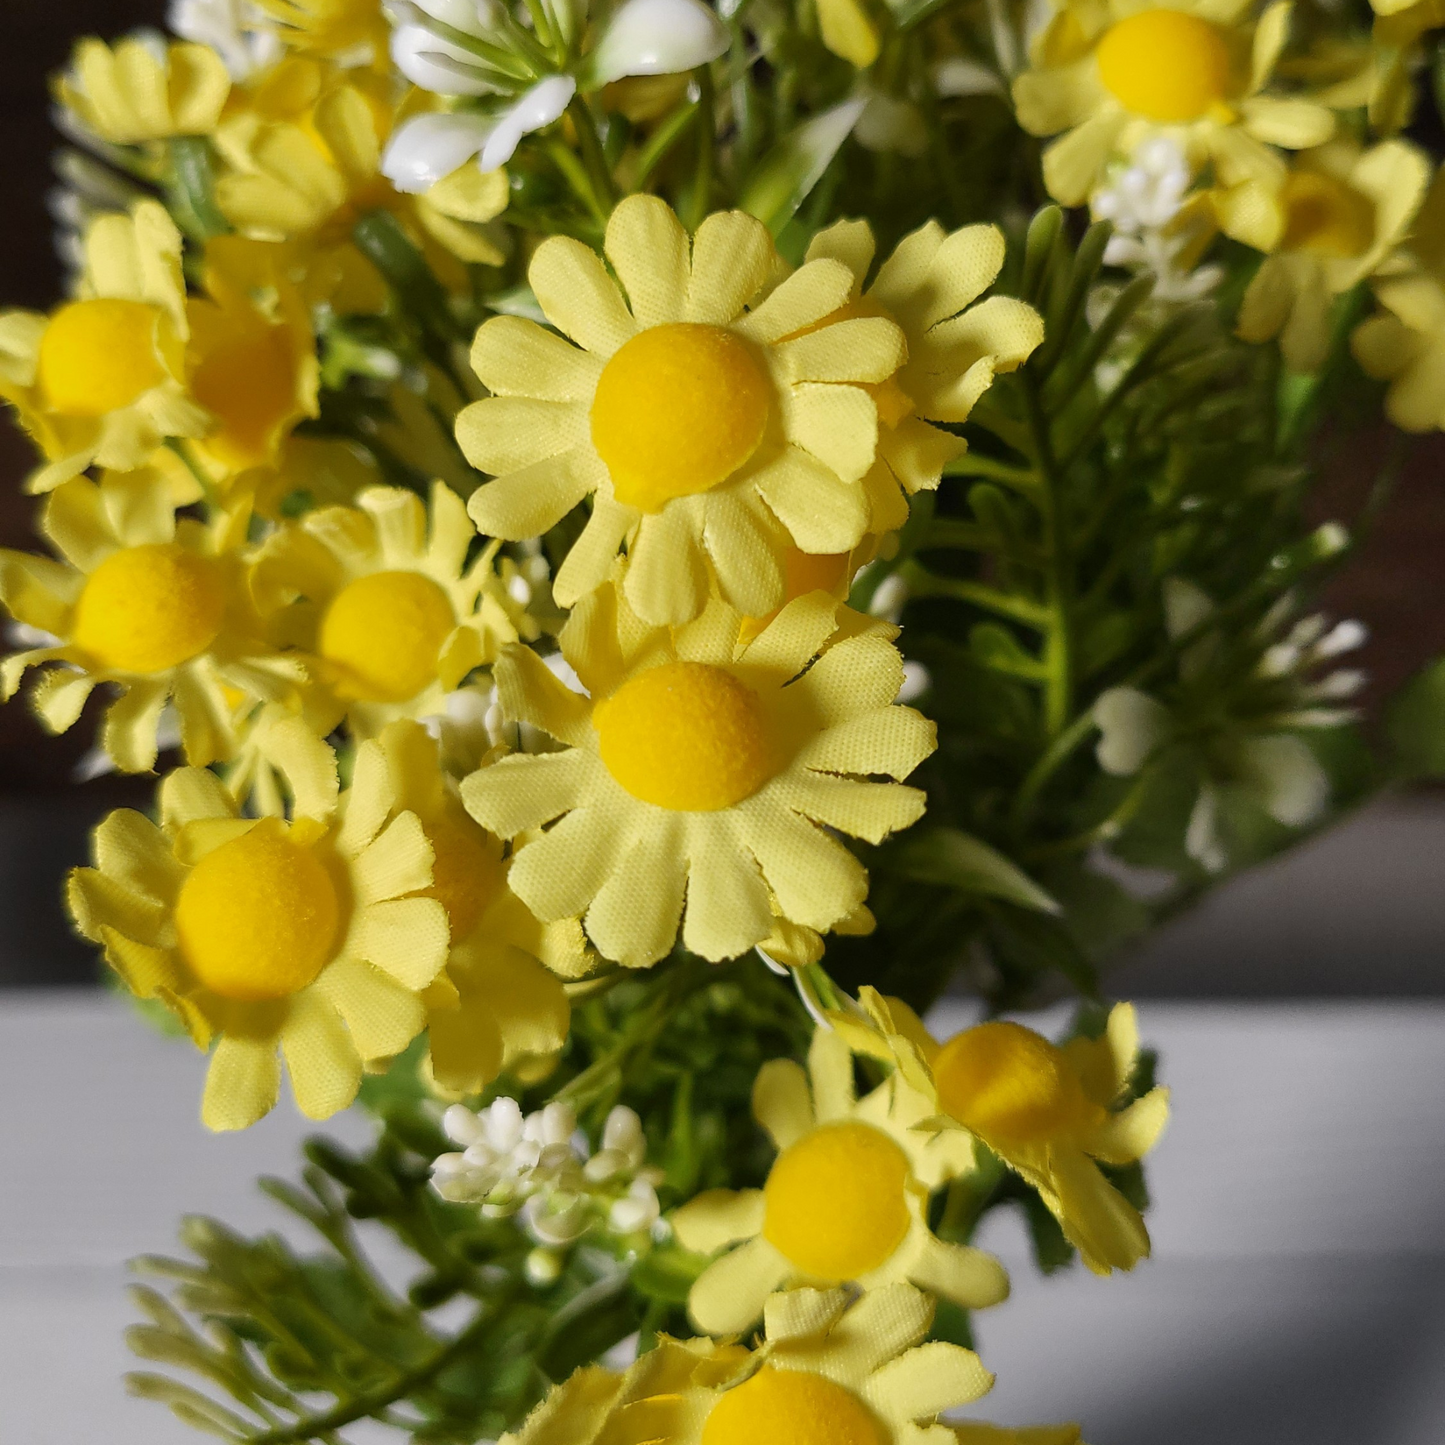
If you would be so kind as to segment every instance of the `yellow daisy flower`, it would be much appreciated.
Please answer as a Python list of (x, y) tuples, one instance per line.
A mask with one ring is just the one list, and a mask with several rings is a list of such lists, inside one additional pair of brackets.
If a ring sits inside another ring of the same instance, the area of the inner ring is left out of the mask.
[(278, 247), (233, 236), (213, 237), (206, 247), (205, 296), (191, 298), (188, 305), (190, 332), (189, 362), (192, 393), (215, 419), (211, 430), (193, 444), (192, 453), (216, 486), (224, 491), (241, 474), (275, 467), (295, 424), (318, 413), (319, 366), (308, 308), (299, 292), (279, 267)]
[(389, 31), (379, 0), (253, 0), (257, 7), (274, 22), (280, 39), (294, 50), (335, 58), (356, 47), (369, 44), (377, 48), (384, 59)]
[(329, 689), (356, 737), (373, 737), (390, 721), (443, 713), (446, 698), (474, 668), (491, 664), (506, 644), (537, 635), (536, 625), (504, 588), (495, 568), (496, 542), (468, 562), (476, 534), (461, 500), (443, 483), (435, 483), (428, 506), (405, 488), (375, 487), (362, 493), (355, 507), (325, 507), (281, 528), (264, 543), (253, 571), (255, 594), (277, 640), (306, 654), (315, 679)]
[(1367, 150), (1352, 142), (1337, 142), (1299, 156), (1282, 190), (1287, 222), (1279, 249), (1265, 259), (1245, 294), (1238, 319), (1238, 335), (1258, 344), (1278, 335), (1286, 362), (1297, 372), (1313, 372), (1325, 362), (1330, 342), (1332, 302), (1380, 269), (1406, 235), (1430, 183), (1428, 159), (1413, 146), (1391, 140)]
[(656, 197), (636, 195), (618, 205), (607, 227), (605, 253), (620, 287), (595, 252), (572, 238), (550, 237), (537, 249), (528, 275), (544, 314), (573, 344), (527, 320), (498, 316), (480, 327), (472, 352), (473, 369), (494, 395), (465, 409), (457, 420), (457, 438), (469, 461), (495, 477), (474, 492), (469, 508), (484, 533), (516, 539), (543, 533), (586, 497), (594, 496), (591, 519), (557, 575), (557, 600), (568, 607), (607, 578), (620, 546), (628, 548), (627, 599), (638, 616), (654, 624), (684, 624), (704, 610), (711, 585), (743, 616), (764, 617), (783, 600), (782, 554), (790, 541), (807, 553), (839, 553), (854, 549), (868, 529), (869, 507), (863, 480), (875, 460), (879, 409), (868, 389), (888, 381), (906, 357), (899, 328), (879, 316), (827, 320), (848, 302), (855, 282), (849, 267), (831, 258), (814, 260), (772, 288), (782, 264), (762, 223), (737, 211), (710, 215), (691, 240), (671, 210)]
[(1373, 283), (1380, 311), (1360, 324), (1352, 336), (1353, 353), (1367, 374), (1390, 383), (1385, 404), (1386, 414), (1395, 425), (1410, 433), (1445, 429), (1445, 172), (1438, 173), (1416, 220), (1407, 248), (1398, 254), (1396, 267)]
[(1372, 85), (1369, 100), (1369, 119), (1377, 130), (1393, 131), (1403, 128), (1412, 118), (1416, 101), (1414, 73), (1421, 59), (1421, 42), (1429, 32), (1445, 27), (1445, 0), (1371, 0), (1376, 17), (1372, 34)]
[(691, 952), (714, 961), (743, 953), (774, 932), (773, 904), (787, 920), (824, 932), (855, 912), (867, 893), (867, 872), (825, 828), (877, 841), (922, 815), (923, 793), (871, 777), (905, 778), (935, 747), (934, 725), (911, 709), (892, 705), (902, 680), (902, 662), (890, 641), (876, 632), (833, 642), (839, 606), (818, 592), (790, 604), (752, 643), (740, 644), (737, 612), (716, 600), (698, 621), (673, 633), (644, 626), (609, 583), (579, 603), (561, 636), (561, 649), (589, 695), (569, 689), (528, 648), (508, 648), (493, 671), (503, 712), (559, 741), (561, 752), (504, 758), (463, 780), (462, 799), (476, 821), (508, 840), (550, 823), (548, 832), (518, 848), (510, 884), (540, 919), (581, 916), (599, 952), (628, 966), (647, 966), (672, 950), (683, 914), (682, 941)]
[(964, 440), (929, 423), (963, 423), (996, 375), (1014, 370), (1043, 342), (1042, 317), (1028, 304), (1009, 297), (977, 298), (996, 281), (1005, 257), (1005, 241), (997, 226), (975, 225), (948, 234), (933, 220), (903, 239), (880, 268), (866, 292), (862, 288), (874, 260), (875, 240), (866, 221), (840, 221), (814, 237), (806, 259), (833, 258), (848, 266), (854, 277), (854, 296), (845, 311), (848, 316), (881, 316), (899, 325), (907, 341), (908, 361), (891, 379), (871, 388), (879, 412), (878, 458), (864, 480), (871, 507), (869, 531), (878, 535), (901, 527), (908, 515), (907, 497), (938, 486), (944, 467), (967, 449)]
[(185, 384), (184, 355), (188, 331), (179, 232), (162, 206), (144, 200), (129, 214), (106, 214), (92, 223), (85, 236), (85, 262), (74, 299), (48, 316), (15, 311), (0, 315), (0, 397), (11, 403), (47, 461), (27, 482), (30, 491), (45, 492), (96, 464), (123, 471), (141, 467), (166, 437), (194, 437), (205, 431), (210, 421)]
[(982, 1251), (941, 1241), (928, 1228), (929, 1195), (947, 1180), (973, 1170), (973, 1141), (962, 1131), (923, 1133), (916, 1128), (934, 1112), (931, 1099), (910, 1087), (897, 1072), (861, 1100), (855, 1094), (852, 1050), (841, 1035), (820, 1027), (811, 1044), (807, 1071), (791, 1060), (774, 1060), (759, 1071), (753, 1093), (754, 1115), (779, 1151), (763, 1190), (711, 1190), (685, 1204), (671, 1217), (676, 1237), (685, 1249), (709, 1254), (734, 1245), (703, 1272), (689, 1292), (689, 1313), (695, 1326), (714, 1335), (740, 1334), (752, 1324), (775, 1289), (802, 1283), (824, 1285), (855, 1284), (870, 1291), (905, 1280), (971, 1309), (994, 1305), (1008, 1296), (1008, 1278), (998, 1261)]
[(860, 997), (872, 1027), (836, 1016), (834, 1022), (854, 1049), (891, 1059), (907, 1083), (930, 1099), (930, 1126), (968, 1130), (1035, 1188), (1091, 1271), (1129, 1270), (1151, 1251), (1142, 1217), (1104, 1177), (1095, 1161), (1119, 1165), (1136, 1162), (1153, 1147), (1168, 1118), (1169, 1090), (1159, 1087), (1121, 1108), (1138, 1056), (1137, 1022), (1132, 1004), (1115, 1005), (1101, 1039), (1074, 1038), (1060, 1048), (1031, 1029), (1010, 1021), (991, 1021), (962, 1032), (940, 1046), (906, 1006), (865, 987)]
[(387, 767), (367, 757), (375, 742), (359, 748), (356, 783), (338, 799), (335, 756), (295, 718), (275, 725), (287, 733), (273, 744), (286, 758), (294, 804), (291, 820), (243, 818), (219, 778), (204, 769), (184, 768), (167, 776), (159, 791), (160, 825), (129, 809), (112, 813), (95, 831), (95, 867), (74, 870), (68, 884), (68, 905), (80, 933), (103, 947), (107, 961), (139, 997), (158, 999), (176, 1012), (200, 1048), (215, 1042), (204, 1090), (202, 1120), (217, 1131), (248, 1127), (277, 1102), (282, 1051), (298, 1105), (309, 1118), (326, 1118), (354, 1100), (365, 1061), (395, 1056), (422, 1028), (425, 1015), (419, 995), (447, 961), (448, 929), (444, 904), (418, 893), (432, 886), (431, 849), (416, 815), (394, 811)]
[(382, 156), (398, 114), (386, 78), (355, 71), (338, 72), (304, 56), (293, 56), (237, 92), (214, 138), (223, 166), (216, 183), (217, 205), (242, 235), (275, 242), (304, 238), (309, 244), (303, 262), (329, 279), (333, 306), (340, 312), (378, 312), (389, 298), (381, 276), (350, 240), (357, 221), (373, 210), (390, 210), (401, 216), (443, 280), (456, 287), (467, 280), (457, 260), (498, 265), (505, 258), (479, 225), (503, 211), (510, 195), (505, 172), (447, 177), (424, 196), (401, 196), (381, 172)]
[(220, 55), (209, 46), (172, 41), (161, 56), (148, 44), (138, 39), (125, 39), (112, 46), (92, 37), (77, 43), (69, 70), (56, 81), (57, 97), (89, 132), (109, 143), (127, 145), (212, 133), (218, 122), (231, 89), (231, 78)]
[(1114, 154), (1131, 152), (1147, 131), (1162, 127), (1177, 135), (1193, 165), (1211, 162), (1227, 198), (1221, 207), (1224, 230), (1259, 249), (1270, 250), (1283, 224), (1275, 193), (1283, 179), (1283, 164), (1267, 147), (1305, 148), (1325, 143), (1334, 131), (1334, 115), (1323, 105), (1264, 93), (1287, 40), (1291, 0), (1275, 0), (1256, 21), (1248, 0), (1181, 0), (1165, 7), (1133, 0), (1065, 0), (1032, 45), (1032, 67), (1014, 82), (1013, 95), (1020, 124), (1033, 135), (1050, 136), (1067, 132), (1044, 152), (1044, 177), (1050, 193), (1065, 206), (1084, 205)]
[(503, 1071), (530, 1057), (554, 1053), (566, 1042), (571, 1011), (561, 977), (575, 978), (587, 972), (592, 962), (576, 920), (540, 924), (508, 887), (502, 844), (470, 819), (441, 767), (438, 744), (419, 723), (403, 721), (391, 724), (379, 735), (380, 752), (370, 754), (373, 767), (384, 758), (396, 807), (418, 817), (433, 852), (433, 883), (427, 893), (445, 906), (452, 940), (446, 968), (422, 995), (428, 1010), (431, 1075), (444, 1092), (460, 1097), (478, 1094)]
[(52, 731), (63, 732), (76, 722), (90, 694), (101, 683), (115, 684), (121, 692), (106, 712), (101, 743), (120, 769), (146, 772), (155, 763), (157, 727), (163, 707), (171, 701), (179, 715), (183, 748), (189, 762), (203, 764), (233, 756), (239, 739), (234, 704), (237, 698), (283, 700), (291, 697), (305, 673), (295, 660), (280, 657), (263, 639), (247, 593), (242, 555), (248, 518), (243, 510), (210, 525), (176, 517), (168, 474), (152, 469), (107, 476), (99, 484), (76, 477), (50, 493), (39, 526), (63, 561), (11, 551), (0, 552), (0, 599), (17, 620), (53, 639), (49, 644), (8, 656), (0, 666), (0, 692), (12, 697), (28, 668), (54, 663), (32, 693), (36, 710)]

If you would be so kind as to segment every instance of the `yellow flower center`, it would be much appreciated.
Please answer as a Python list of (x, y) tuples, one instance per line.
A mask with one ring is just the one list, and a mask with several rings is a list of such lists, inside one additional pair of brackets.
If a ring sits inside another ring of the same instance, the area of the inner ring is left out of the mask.
[(1209, 21), (1176, 10), (1163, 8), (1143, 11), (1117, 23), (1105, 34), (1096, 51), (1101, 82), (1127, 110), (1159, 122), (1180, 123), (1199, 119), (1229, 94), (1231, 65), (1229, 48), (1223, 30)]
[(204, 856), (185, 880), (176, 906), (175, 921), (181, 955), (203, 984), (226, 998), (254, 1002), (283, 999), (310, 985), (333, 954), (341, 913), (337, 890), (325, 866), (311, 849), (292, 840), (278, 821), (269, 819)]
[(608, 362), (599, 379), (591, 412), (593, 445), (608, 468), (617, 500), (646, 512), (658, 512), (673, 498), (705, 492), (728, 478), (752, 456), (763, 439), (770, 411), (771, 390), (768, 378), (744, 340), (722, 327), (678, 322), (647, 328), (622, 346)]
[(219, 634), (227, 607), (224, 584), (215, 560), (198, 555), (174, 543), (144, 545), (117, 551), (102, 561), (90, 575), (75, 608), (70, 642), (104, 667), (123, 672), (158, 673), (175, 666), (205, 650)]
[(1014, 1022), (988, 1022), (955, 1036), (943, 1048), (932, 1066), (943, 1110), (984, 1139), (1006, 1146), (1033, 1146), (1076, 1131), (1097, 1110), (1085, 1096), (1079, 1079), (1060, 1049), (1039, 1034)]
[(38, 382), (50, 409), (64, 415), (95, 418), (123, 409), (166, 378), (158, 347), (158, 330), (162, 315), (158, 307), (140, 302), (107, 298), (70, 303), (55, 313), (43, 333), (38, 354)]
[(761, 701), (754, 691), (723, 668), (694, 662), (675, 662), (654, 667), (634, 677), (594, 709), (593, 720), (602, 760), (615, 780), (635, 798), (683, 813), (723, 810), (751, 796), (775, 773), (775, 760)]
[(890, 1438), (866, 1404), (848, 1389), (819, 1375), (765, 1365), (748, 1380), (723, 1394), (704, 1422), (700, 1445), (759, 1445), (763, 1442), (785, 1442), (789, 1445), (885, 1445)]
[(910, 1230), (907, 1188), (910, 1172), (907, 1157), (898, 1144), (881, 1131), (864, 1123), (842, 1122), (817, 1127), (780, 1153), (766, 1181), (764, 1236), (798, 1269), (811, 1277), (834, 1282), (855, 1279), (881, 1266), (894, 1253)]
[(470, 936), (479, 922), (486, 907), (500, 886), (502, 873), (499, 856), (488, 846), (486, 833), (459, 808), (449, 808), (444, 814), (426, 823), (424, 831), (433, 849), (433, 885), (421, 895), (441, 901), (447, 913), (452, 941), (458, 942)]
[(404, 570), (373, 573), (350, 583), (333, 599), (320, 626), (319, 653), (343, 671), (342, 690), (357, 699), (398, 703), (417, 696), (434, 678), (442, 645), (457, 624), (451, 601), (438, 583), (419, 573)]
[(209, 451), (225, 466), (238, 472), (267, 462), (283, 427), (300, 412), (297, 402), (297, 367), (287, 327), (269, 325), (248, 329), (208, 353), (197, 363), (191, 386), (196, 399), (215, 416), (218, 428), (205, 439)]
[(1283, 197), (1287, 212), (1286, 227), (1282, 245), (1284, 250), (1307, 251), (1343, 259), (1355, 258), (1368, 250), (1375, 237), (1375, 208), (1369, 198), (1333, 177), (1316, 171), (1300, 170), (1290, 174), (1284, 188)]

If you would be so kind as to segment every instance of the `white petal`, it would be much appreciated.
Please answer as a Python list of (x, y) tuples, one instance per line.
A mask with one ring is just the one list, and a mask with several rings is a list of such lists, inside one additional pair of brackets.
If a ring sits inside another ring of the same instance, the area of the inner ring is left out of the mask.
[(381, 171), (399, 191), (406, 193), (425, 192), (481, 151), (493, 127), (487, 120), (474, 114), (423, 114), (410, 119), (394, 133), (382, 158)]
[(1169, 713), (1158, 701), (1130, 686), (1107, 689), (1094, 703), (1093, 716), (1101, 734), (1097, 749), (1097, 761), (1105, 771), (1115, 775), (1126, 776), (1136, 774), (1168, 734), (1170, 723)]
[(539, 130), (556, 121), (566, 109), (576, 91), (576, 81), (570, 76), (552, 76), (538, 83), (522, 95), (498, 120), (481, 153), (480, 166), (485, 173), (507, 164), (524, 134)]
[(714, 12), (698, 0), (625, 0), (610, 21), (590, 59), (592, 73), (598, 83), (607, 83), (623, 77), (675, 73), (690, 70), (719, 57), (729, 45), (728, 33)]
[(496, 88), (476, 67), (475, 58), (459, 47), (450, 44), (419, 25), (402, 25), (392, 33), (391, 54), (394, 63), (403, 76), (422, 89), (445, 95), (481, 95), (494, 93)]
[(490, 0), (410, 0), (417, 9), (455, 29), (481, 37), (485, 37), (488, 29), (494, 22), (494, 8)]

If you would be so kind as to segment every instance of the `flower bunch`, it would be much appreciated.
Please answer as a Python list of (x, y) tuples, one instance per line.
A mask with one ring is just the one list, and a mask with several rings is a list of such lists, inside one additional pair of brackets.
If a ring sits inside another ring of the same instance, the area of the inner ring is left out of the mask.
[[(311, 1119), (362, 1102), (379, 1126), (365, 1157), (313, 1142), (304, 1190), (273, 1188), (324, 1240), (322, 1261), (197, 1229), (214, 1348), (157, 1295), (140, 1346), (225, 1388), (243, 1413), (154, 1375), (138, 1386), (228, 1439), (325, 1439), (364, 1416), (432, 1440), (740, 1445), (765, 1433), (868, 1444), (1076, 1441), (1075, 1426), (1014, 1431), (951, 1417), (989, 1388), (968, 1320), (1007, 1296), (1003, 1267), (974, 1241), (992, 1210), (1022, 1206), (1042, 1261), (1126, 1271), (1149, 1254), (1142, 1166), (1169, 1108), (1128, 1005), (1105, 1006), (1102, 970), (1117, 947), (1239, 867), (1302, 839), (1377, 780), (1438, 770), (1442, 688), (1416, 684), (1370, 765), (1351, 702), (1364, 677), (1333, 667), (1364, 629), (1324, 623), (1311, 598), (1356, 542), (1350, 523), (1313, 521), (1314, 438), (1374, 401), (1404, 430), (1444, 428), (1445, 188), (1405, 128), (1439, 6), (1383, 10), (1372, 28), (1278, 4), (1060, 0), (1046, 18), (1015, 4), (583, 0), (175, 0), (170, 30), (82, 41), (54, 88), (65, 139), (57, 201), (71, 294), (51, 312), (0, 315), (0, 392), (34, 440), (43, 552), (0, 552), (14, 647), (0, 674), (54, 732), (100, 724), (88, 769), (158, 775), (153, 804), (110, 814), (66, 888), (72, 919), (126, 989), (208, 1053), (201, 1117), (218, 1131), (251, 1126), (289, 1090)], [(404, 1300), (367, 1265), (350, 1220), (384, 1224), (417, 1264)], [(921, 1016), (956, 981), (987, 997), (988, 1019), (941, 1042)], [(1009, 1016), (1065, 981), (1082, 1002), (1061, 1043)], [(459, 1332), (435, 1312), (460, 1299), (474, 1308)]]

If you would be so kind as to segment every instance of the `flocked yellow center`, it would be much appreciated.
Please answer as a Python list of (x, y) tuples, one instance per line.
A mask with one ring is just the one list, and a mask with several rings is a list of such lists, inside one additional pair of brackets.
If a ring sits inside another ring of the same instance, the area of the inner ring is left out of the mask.
[(418, 572), (385, 571), (358, 578), (339, 592), (328, 607), (320, 628), (319, 652), (342, 671), (340, 690), (366, 701), (399, 702), (413, 698), (434, 680), (442, 645), (457, 624), (453, 605), (439, 584)]
[(266, 462), (283, 426), (297, 414), (297, 366), (287, 327), (261, 326), (244, 330), (205, 355), (197, 365), (190, 385), (197, 400), (216, 417), (216, 429), (205, 439), (209, 449), (223, 465), (240, 471)]
[(186, 878), (176, 906), (175, 921), (181, 955), (203, 984), (226, 998), (255, 1002), (286, 998), (310, 984), (332, 956), (341, 914), (336, 888), (326, 868), (311, 848), (292, 839), (279, 822), (269, 819), (205, 855)]
[(896, 1142), (870, 1124), (842, 1122), (817, 1127), (780, 1153), (766, 1181), (764, 1236), (804, 1274), (830, 1283), (855, 1279), (881, 1266), (897, 1249), (910, 1229), (907, 1189), (910, 1172), (907, 1157)]
[(1150, 9), (1129, 17), (1112, 26), (1098, 45), (1097, 58), (1102, 83), (1127, 110), (1159, 122), (1179, 123), (1197, 120), (1227, 97), (1230, 87), (1230, 51), (1224, 34), (1218, 26), (1204, 19), (1172, 9)]
[(499, 854), (489, 847), (485, 832), (459, 808), (449, 808), (446, 812), (426, 823), (425, 832), (433, 850), (433, 885), (422, 894), (440, 901), (447, 912), (451, 936), (454, 942), (467, 938), (476, 928), (486, 907), (500, 886), (502, 872)]
[(674, 662), (649, 669), (633, 678), (595, 708), (593, 716), (601, 758), (615, 780), (637, 799), (676, 811), (703, 812), (723, 810), (753, 795), (774, 773), (776, 760), (760, 698), (752, 689), (723, 668), (694, 662)]
[(891, 1438), (865, 1403), (848, 1389), (819, 1375), (765, 1365), (748, 1380), (723, 1394), (704, 1422), (700, 1445), (883, 1445)]
[(771, 390), (766, 374), (743, 339), (722, 327), (679, 322), (645, 329), (621, 347), (608, 362), (599, 379), (591, 412), (593, 445), (608, 468), (617, 500), (646, 512), (657, 512), (674, 498), (704, 492), (724, 481), (752, 456), (763, 438), (769, 415)]
[(1283, 196), (1287, 216), (1282, 248), (1294, 251), (1304, 250), (1335, 258), (1351, 259), (1365, 252), (1374, 240), (1375, 224), (1374, 206), (1369, 198), (1333, 177), (1315, 171), (1302, 170), (1291, 173), (1286, 181)]
[(934, 1062), (933, 1069), (942, 1109), (986, 1141), (994, 1141), (1006, 1147), (1040, 1144), (1080, 1128), (1094, 1110), (1061, 1050), (1037, 1033), (1013, 1022), (995, 1021), (962, 1032), (945, 1045)]
[(216, 562), (170, 542), (123, 549), (108, 556), (90, 575), (75, 608), (70, 642), (102, 666), (124, 672), (155, 673), (171, 668), (205, 650), (219, 633), (225, 614), (225, 587)]
[(66, 304), (52, 317), (42, 336), (38, 358), (38, 381), (48, 407), (61, 414), (96, 418), (126, 407), (166, 378), (158, 350), (158, 330), (162, 312), (151, 304), (119, 299), (97, 299)]

